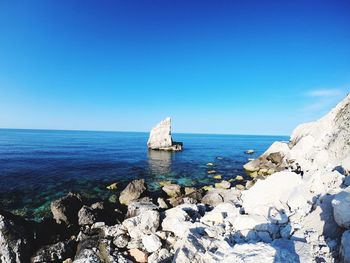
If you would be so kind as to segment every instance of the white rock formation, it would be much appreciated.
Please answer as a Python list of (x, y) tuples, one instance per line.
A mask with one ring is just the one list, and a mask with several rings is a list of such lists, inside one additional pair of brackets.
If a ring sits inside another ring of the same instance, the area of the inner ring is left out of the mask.
[(291, 138), (292, 148), (290, 154), (290, 158), (294, 158), (303, 166), (308, 169), (318, 169), (320, 166), (325, 167), (329, 164), (336, 165), (341, 165), (344, 159), (350, 155), (350, 93), (339, 104), (326, 115), (317, 121), (303, 124), (297, 127), (293, 132)]
[(182, 143), (178, 143), (173, 141), (171, 133), (171, 120), (170, 116), (159, 123), (151, 130), (149, 138), (147, 144), (148, 148), (154, 150), (160, 150), (177, 151), (181, 151), (182, 149)]

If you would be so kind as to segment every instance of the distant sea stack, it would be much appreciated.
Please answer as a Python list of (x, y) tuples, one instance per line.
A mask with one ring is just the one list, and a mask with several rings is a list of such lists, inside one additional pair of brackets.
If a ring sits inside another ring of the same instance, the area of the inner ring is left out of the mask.
[(159, 123), (151, 130), (149, 139), (148, 140), (147, 145), (149, 149), (153, 150), (174, 151), (182, 151), (183, 149), (183, 143), (181, 142), (174, 142), (171, 135), (171, 120), (170, 116)]

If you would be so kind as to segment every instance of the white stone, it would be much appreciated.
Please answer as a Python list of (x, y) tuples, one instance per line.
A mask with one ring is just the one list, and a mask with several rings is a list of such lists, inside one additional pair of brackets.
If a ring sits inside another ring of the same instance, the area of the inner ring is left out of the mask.
[(291, 195), (297, 188), (301, 186), (302, 182), (301, 176), (295, 173), (291, 172), (283, 171), (271, 175), (264, 180), (259, 180), (248, 190), (243, 192), (242, 195), (243, 206), (246, 213), (251, 214), (261, 215), (267, 218), (271, 218), (271, 213), (275, 208), (279, 211), (287, 213), (288, 211), (288, 207), (286, 204), (288, 200)]
[(252, 243), (237, 244), (231, 249), (221, 250), (217, 250), (213, 256), (213, 260), (209, 262), (223, 262), (227, 263), (231, 262), (240, 263), (253, 263), (257, 262), (262, 263), (292, 263), (296, 262), (305, 263), (309, 263), (314, 262), (312, 255), (312, 247), (306, 243), (288, 240), (279, 239), (274, 241), (270, 244), (262, 243), (264, 242)]
[(166, 148), (172, 146), (171, 127), (171, 118), (169, 117), (159, 123), (151, 130), (149, 139), (148, 140), (147, 144), (149, 148), (154, 149)]
[(239, 215), (239, 209), (235, 207), (232, 203), (222, 203), (218, 205), (212, 209), (214, 210), (208, 212), (201, 218), (201, 222), (211, 222), (215, 224), (219, 224), (223, 223), (224, 219), (227, 217), (234, 217), (238, 215)]
[(334, 214), (334, 218), (337, 223), (340, 227), (346, 228), (350, 228), (350, 187), (347, 187), (345, 190), (337, 194), (332, 201), (333, 208)]
[(192, 226), (190, 217), (183, 209), (176, 207), (165, 211), (165, 217), (163, 220), (162, 224), (162, 228), (164, 231), (168, 231), (172, 232), (178, 237), (183, 237), (188, 229)]
[(150, 234), (152, 235), (144, 235), (142, 238), (142, 242), (146, 250), (150, 253), (154, 252), (161, 248), (162, 244), (158, 236), (154, 234)]

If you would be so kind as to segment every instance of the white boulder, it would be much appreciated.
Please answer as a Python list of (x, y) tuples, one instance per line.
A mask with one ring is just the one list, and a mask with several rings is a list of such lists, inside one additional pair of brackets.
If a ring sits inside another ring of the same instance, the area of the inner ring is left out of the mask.
[(154, 234), (149, 234), (151, 235), (146, 235), (142, 237), (142, 243), (147, 251), (151, 253), (156, 251), (161, 248), (162, 244), (159, 237), (158, 236)]
[(333, 208), (334, 214), (334, 218), (337, 223), (340, 227), (346, 228), (350, 228), (350, 187), (347, 187), (345, 190), (337, 194), (332, 201)]
[(301, 176), (293, 172), (282, 171), (274, 174), (268, 177), (264, 180), (258, 180), (249, 190), (242, 192), (242, 200), (244, 209), (247, 214), (256, 215), (261, 215), (273, 220), (274, 216), (278, 216), (278, 214), (282, 213), (286, 213), (289, 211), (289, 207), (287, 206), (287, 202), (290, 197), (295, 190), (302, 185), (302, 181)]

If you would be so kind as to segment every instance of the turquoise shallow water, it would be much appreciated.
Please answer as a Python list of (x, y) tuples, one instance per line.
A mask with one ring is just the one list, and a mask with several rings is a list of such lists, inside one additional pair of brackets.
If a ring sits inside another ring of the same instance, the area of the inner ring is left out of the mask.
[[(193, 134), (173, 134), (174, 140), (184, 142), (185, 151), (176, 153), (148, 151), (146, 145), (149, 133), (121, 132), (59, 131), (37, 130), (20, 130), (0, 129), (0, 204), (2, 208), (8, 209), (27, 216), (36, 218), (46, 215), (48, 203), (72, 190), (88, 197), (109, 197), (112, 193), (106, 189), (107, 185), (113, 182), (119, 182), (121, 189), (129, 180), (137, 178), (145, 178), (151, 191), (156, 191), (159, 187), (158, 182), (168, 180), (187, 186), (202, 186), (214, 183), (213, 174), (208, 174), (208, 170), (214, 170), (225, 179), (231, 179), (238, 175), (244, 175), (242, 167), (248, 158), (253, 158), (259, 155), (273, 142), (277, 140), (288, 140), (288, 137), (278, 136), (215, 135)], [(243, 152), (248, 149), (254, 149), (255, 153), (249, 156)], [(208, 162), (214, 163), (213, 167), (206, 166)]]

